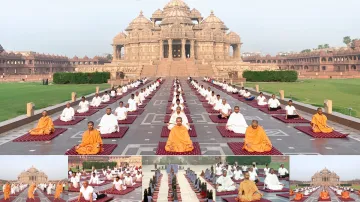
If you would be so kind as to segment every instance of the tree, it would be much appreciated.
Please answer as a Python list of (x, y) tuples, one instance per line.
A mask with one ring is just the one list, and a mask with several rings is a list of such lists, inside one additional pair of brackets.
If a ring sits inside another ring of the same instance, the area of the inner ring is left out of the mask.
[(350, 37), (351, 36), (345, 36), (343, 39), (343, 43), (344, 43), (348, 46), (351, 42), (352, 41)]
[(309, 49), (305, 49), (300, 52), (302, 53), (308, 53), (312, 51)]
[(4, 51), (5, 51), (1, 45), (0, 43), (0, 53)]
[(111, 54), (107, 54), (106, 56), (107, 60), (112, 61), (113, 60), (113, 56)]
[(324, 43), (323, 48), (330, 48), (329, 44), (325, 44)]
[(323, 45), (318, 45), (318, 49), (323, 49), (324, 48)]

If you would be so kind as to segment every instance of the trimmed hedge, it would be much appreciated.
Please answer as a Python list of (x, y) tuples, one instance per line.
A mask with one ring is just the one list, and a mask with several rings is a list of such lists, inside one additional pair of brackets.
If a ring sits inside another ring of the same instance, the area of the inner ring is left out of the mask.
[(117, 165), (117, 163), (115, 162), (92, 162), (86, 161), (84, 162), (83, 163), (83, 169), (92, 169), (93, 165), (95, 168), (96, 169), (100, 169), (104, 168), (106, 169), (108, 165), (111, 169)]
[(58, 72), (53, 74), (53, 82), (56, 84), (96, 84), (107, 83), (107, 80), (110, 79), (110, 72), (104, 72), (84, 73), (80, 72), (72, 73), (62, 72)]
[(243, 74), (243, 78), (246, 78), (246, 81), (251, 82), (293, 82), (297, 81), (298, 77), (298, 75), (296, 71), (244, 71)]
[(233, 164), (236, 162), (237, 162), (241, 165), (250, 165), (254, 162), (256, 162), (257, 165), (262, 165), (269, 164), (271, 161), (271, 156), (227, 156), (226, 158), (226, 162), (229, 164)]

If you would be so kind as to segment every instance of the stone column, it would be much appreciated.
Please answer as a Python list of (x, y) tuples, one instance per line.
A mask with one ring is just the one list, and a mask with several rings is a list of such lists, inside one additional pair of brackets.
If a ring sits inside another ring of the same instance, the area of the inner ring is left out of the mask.
[(185, 49), (186, 39), (182, 39), (181, 41), (182, 49), (181, 51), (182, 55), (182, 59), (185, 60), (186, 58), (186, 53)]
[(191, 40), (191, 43), (190, 56), (191, 59), (195, 59), (195, 49), (194, 44), (195, 46), (195, 40)]
[(171, 60), (173, 59), (173, 54), (172, 43), (172, 39), (169, 39), (168, 42), (169, 46), (169, 50), (168, 59)]
[(113, 45), (113, 60), (116, 60), (117, 58), (117, 54), (116, 45)]
[(160, 54), (159, 59), (162, 60), (163, 58), (163, 51), (164, 53), (163, 48), (163, 40), (161, 39), (159, 44), (160, 46), (159, 51), (160, 49), (160, 53), (158, 54)]

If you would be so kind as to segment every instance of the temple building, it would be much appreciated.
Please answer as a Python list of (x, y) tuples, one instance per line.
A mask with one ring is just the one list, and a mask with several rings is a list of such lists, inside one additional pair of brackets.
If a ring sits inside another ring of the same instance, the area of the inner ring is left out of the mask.
[(47, 183), (48, 181), (48, 177), (44, 172), (40, 171), (33, 166), (27, 170), (22, 172), (18, 177), (18, 183), (22, 183), (29, 184), (33, 182), (37, 184), (42, 183)]
[(336, 173), (324, 168), (324, 169), (318, 172), (317, 172), (312, 176), (310, 184), (314, 186), (336, 186), (341, 184), (340, 179), (338, 175)]
[(82, 167), (83, 162), (87, 161), (88, 162), (116, 162), (118, 166), (120, 166), (126, 164), (138, 166), (141, 166), (142, 164), (142, 157), (140, 156), (72, 156), (68, 158), (68, 166), (71, 167), (78, 167), (76, 166)]

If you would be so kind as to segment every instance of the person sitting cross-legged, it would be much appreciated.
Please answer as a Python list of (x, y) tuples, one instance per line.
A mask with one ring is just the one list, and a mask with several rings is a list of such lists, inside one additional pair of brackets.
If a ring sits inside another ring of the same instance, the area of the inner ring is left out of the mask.
[(168, 152), (188, 152), (193, 151), (194, 148), (188, 132), (188, 128), (183, 125), (182, 122), (182, 118), (177, 116), (176, 121), (176, 126), (173, 127), (170, 132), (169, 137), (166, 144), (165, 149)]
[(80, 102), (79, 103), (79, 110), (78, 108), (77, 113), (85, 113), (89, 111), (89, 105), (90, 105), (88, 101), (86, 100), (84, 96), (83, 96)]
[(115, 132), (119, 132), (119, 128), (117, 118), (114, 114), (110, 113), (112, 112), (111, 108), (107, 108), (106, 110), (106, 114), (102, 117), (99, 124), (97, 128), (98, 128), (101, 134), (110, 134)]
[(42, 117), (40, 118), (38, 123), (37, 126), (29, 131), (30, 135), (34, 135), (38, 136), (43, 135), (49, 135), (55, 131), (54, 125), (52, 119), (47, 115), (47, 111), (45, 109), (42, 113)]
[(249, 93), (248, 89), (245, 89), (245, 94), (244, 92), (243, 97), (246, 99), (244, 100), (251, 101), (255, 99), (255, 96), (252, 96), (250, 92)]
[(260, 92), (259, 96), (256, 98), (258, 106), (259, 105), (260, 106), (264, 106), (268, 104), (266, 101), (266, 97), (264, 96), (262, 92)]
[(239, 202), (247, 201), (245, 202), (253, 201), (257, 201), (261, 199), (263, 195), (258, 189), (254, 181), (253, 181), (249, 179), (250, 177), (249, 172), (246, 171), (244, 174), (245, 179), (240, 184), (238, 191), (238, 197), (237, 195), (236, 201), (241, 201)]
[(116, 190), (118, 191), (122, 191), (126, 189), (127, 188), (124, 183), (123, 180), (121, 180), (119, 176), (116, 176), (116, 178), (114, 180), (112, 188), (112, 191)]
[(280, 182), (277, 176), (272, 168), (271, 167), (270, 172), (266, 177), (264, 181), (265, 187), (271, 190), (282, 190), (284, 186), (284, 184), (280, 183)]
[(103, 150), (102, 145), (103, 144), (100, 133), (98, 130), (94, 129), (94, 123), (91, 121), (89, 121), (88, 124), (88, 130), (86, 130), (82, 136), (82, 140), (80, 144), (75, 147), (77, 153), (80, 154), (97, 154), (101, 152)]
[(106, 90), (105, 93), (102, 97), (101, 100), (102, 103), (109, 102), (110, 100), (110, 96)]
[(96, 193), (91, 185), (90, 187), (88, 181), (84, 181), (83, 184), (84, 185), (80, 188), (80, 192), (78, 197), (78, 201), (80, 201), (82, 197), (87, 201), (93, 201), (101, 199), (106, 197), (106, 195), (104, 194), (100, 194)]
[(222, 103), (220, 106), (220, 114), (218, 116), (219, 119), (228, 119), (231, 113), (231, 108), (229, 104), (227, 102), (225, 98), (224, 100), (223, 98)]
[(126, 120), (127, 116), (128, 108), (125, 107), (123, 101), (120, 101), (119, 104), (119, 108), (118, 106), (115, 110), (115, 113), (114, 113), (117, 118), (117, 120)]
[(235, 133), (244, 134), (248, 126), (244, 117), (240, 112), (240, 110), (239, 106), (235, 106), (234, 109), (234, 111), (230, 116), (226, 125), (226, 129)]
[(75, 116), (75, 112), (74, 110), (70, 105), (70, 103), (68, 103), (67, 102), (66, 107), (62, 112), (59, 118), (60, 120), (64, 122), (68, 122), (73, 120), (75, 119), (74, 114)]
[(323, 200), (330, 199), (329, 192), (327, 190), (323, 189), (320, 193), (320, 198)]
[(98, 93), (96, 93), (90, 104), (91, 107), (99, 107), (102, 101), (102, 100)]
[(217, 192), (232, 191), (236, 190), (236, 188), (235, 184), (231, 178), (231, 177), (227, 175), (227, 170), (223, 170), (221, 176), (217, 178), (216, 182), (216, 186)]
[(314, 115), (313, 115), (311, 123), (310, 123), (312, 127), (312, 131), (316, 133), (329, 133), (333, 132), (333, 128), (329, 127), (327, 124), (327, 118), (323, 113), (321, 108), (318, 108), (317, 111), (318, 112)]
[(181, 117), (182, 119), (182, 125), (186, 127), (188, 131), (190, 129), (190, 125), (187, 117), (183, 111), (182, 113), (181, 107), (177, 107), (175, 112), (173, 113), (172, 114), (170, 118), (169, 123), (166, 125), (168, 125), (168, 129), (170, 130), (177, 125), (177, 121), (176, 121), (178, 117)]
[(272, 97), (269, 99), (267, 105), (268, 103), (268, 110), (271, 111), (277, 111), (277, 110), (282, 108), (280, 107), (281, 105), (279, 101), (276, 97), (275, 94), (272, 94)]
[(292, 100), (289, 100), (288, 103), (289, 104), (285, 107), (286, 113), (285, 119), (293, 119), (298, 118), (303, 119), (297, 111), (295, 107), (294, 108)]
[(243, 149), (249, 152), (267, 152), (271, 150), (272, 148), (272, 144), (267, 135), (265, 131), (262, 127), (258, 125), (258, 121), (257, 120), (253, 120), (251, 126), (250, 126), (246, 129), (244, 143)]

